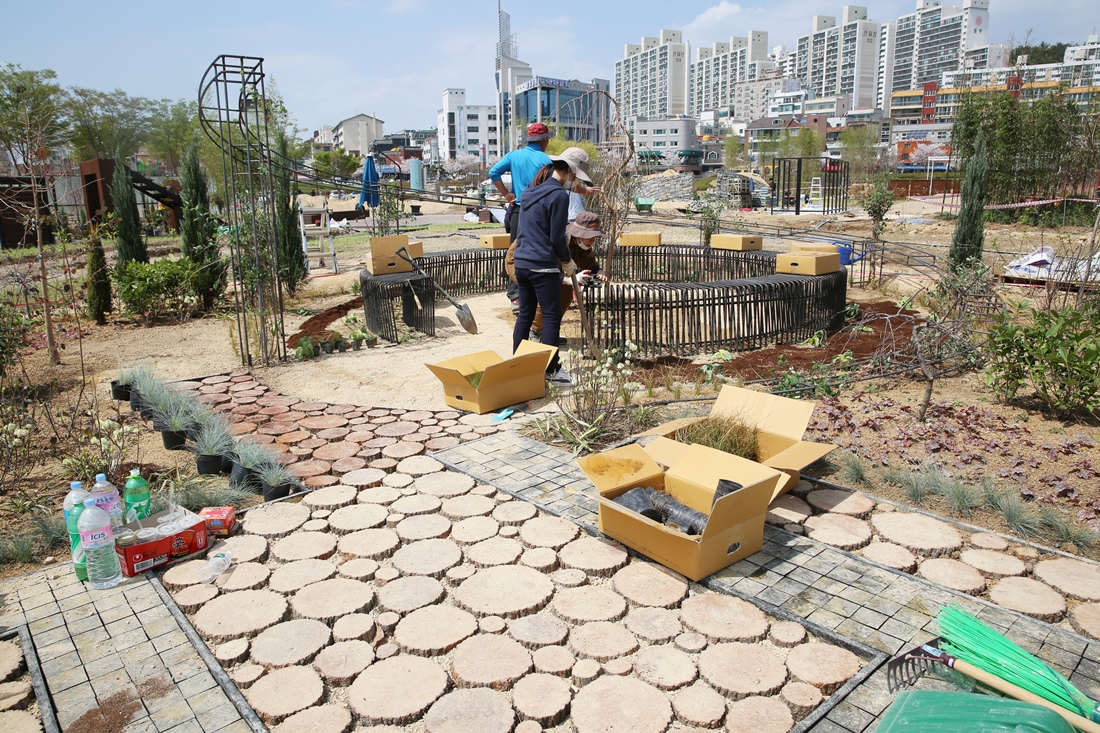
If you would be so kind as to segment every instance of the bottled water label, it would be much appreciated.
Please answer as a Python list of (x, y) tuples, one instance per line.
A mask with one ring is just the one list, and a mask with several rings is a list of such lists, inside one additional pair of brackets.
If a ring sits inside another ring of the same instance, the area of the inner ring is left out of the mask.
[(85, 551), (99, 549), (114, 546), (114, 537), (110, 526), (106, 526), (89, 530), (80, 530), (81, 543)]
[(120, 498), (117, 491), (90, 493), (89, 498), (93, 499), (98, 507), (102, 509), (111, 516), (120, 516), (123, 510)]

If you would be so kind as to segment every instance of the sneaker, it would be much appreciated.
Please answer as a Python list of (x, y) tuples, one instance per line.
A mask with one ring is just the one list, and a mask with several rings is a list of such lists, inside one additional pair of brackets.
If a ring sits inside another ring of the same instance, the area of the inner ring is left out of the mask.
[(541, 343), (541, 331), (536, 330), (532, 329), (529, 334), (529, 340), (533, 342)]
[(547, 375), (547, 380), (553, 383), (563, 385), (572, 385), (573, 381), (568, 371), (564, 367), (560, 367), (554, 372)]
[(511, 306), (513, 315), (518, 315), (520, 308), (518, 299), (511, 300)]

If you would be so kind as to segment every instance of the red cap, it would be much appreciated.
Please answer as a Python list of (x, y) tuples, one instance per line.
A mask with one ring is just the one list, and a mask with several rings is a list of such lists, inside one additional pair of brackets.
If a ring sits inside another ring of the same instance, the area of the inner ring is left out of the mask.
[(552, 138), (553, 134), (549, 130), (545, 124), (538, 122), (534, 122), (529, 125), (527, 129), (527, 142), (548, 140)]

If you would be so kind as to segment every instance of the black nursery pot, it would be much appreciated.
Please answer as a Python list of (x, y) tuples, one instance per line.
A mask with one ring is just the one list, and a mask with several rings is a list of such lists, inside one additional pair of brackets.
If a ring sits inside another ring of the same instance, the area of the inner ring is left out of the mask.
[(112, 398), (118, 401), (128, 401), (132, 399), (131, 390), (129, 385), (121, 384), (116, 380), (111, 381), (111, 392)]
[(271, 501), (283, 498), (289, 495), (293, 489), (293, 484), (289, 483), (275, 486), (271, 486), (266, 482), (261, 480), (264, 501)]
[(259, 481), (255, 471), (251, 469), (234, 462), (230, 476), (229, 482), (231, 487), (240, 489), (253, 490), (259, 486)]
[(144, 405), (140, 392), (135, 388), (130, 388), (130, 395), (129, 399), (131, 410), (135, 412), (140, 412)]
[(186, 443), (186, 433), (182, 431), (162, 430), (161, 432), (163, 445), (166, 450), (181, 450), (185, 449)]
[(220, 469), (222, 474), (231, 474), (233, 468), (235, 464), (232, 456), (224, 455), (220, 457)]
[(196, 457), (196, 463), (197, 473), (201, 475), (215, 475), (221, 472), (223, 457), (218, 455), (206, 455), (198, 454)]

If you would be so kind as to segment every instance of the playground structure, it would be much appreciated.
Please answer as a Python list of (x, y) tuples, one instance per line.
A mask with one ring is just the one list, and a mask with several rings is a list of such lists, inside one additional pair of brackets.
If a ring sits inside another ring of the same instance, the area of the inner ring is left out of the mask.
[(794, 158), (776, 158), (773, 164), (773, 180), (771, 202), (771, 213), (792, 213), (799, 216), (803, 211), (826, 215), (838, 214), (848, 209), (849, 171), (849, 162), (822, 157), (798, 157)]

